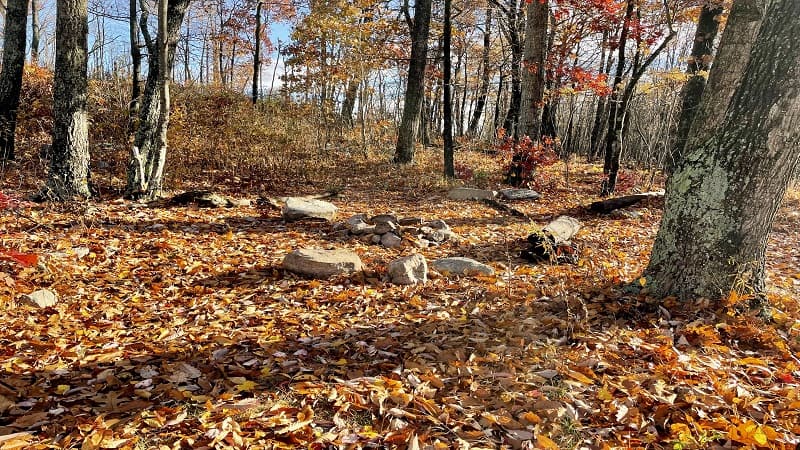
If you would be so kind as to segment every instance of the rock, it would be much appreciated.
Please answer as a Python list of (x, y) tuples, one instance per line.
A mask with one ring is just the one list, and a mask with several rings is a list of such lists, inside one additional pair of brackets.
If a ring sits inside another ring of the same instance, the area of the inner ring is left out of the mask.
[(328, 202), (314, 199), (309, 199), (297, 197), (286, 198), (286, 202), (282, 210), (282, 215), (285, 220), (289, 221), (300, 220), (310, 218), (316, 218), (330, 221), (334, 220), (338, 208), (334, 205)]
[(381, 237), (380, 244), (388, 248), (392, 248), (399, 247), (402, 242), (402, 238), (391, 232), (389, 232), (382, 235)]
[(499, 191), (500, 196), (507, 200), (538, 200), (541, 196), (538, 192), (528, 189), (517, 189), (511, 188), (509, 189), (503, 189)]
[(201, 190), (197, 191), (189, 191), (176, 195), (167, 201), (170, 206), (181, 206), (194, 203), (199, 207), (208, 208), (212, 208), (231, 207), (236, 206), (236, 203), (222, 195), (205, 190)]
[(350, 232), (346, 229), (340, 229), (332, 232), (328, 234), (328, 236), (334, 239), (341, 240), (345, 240), (349, 238), (350, 236)]
[(466, 276), (487, 275), (493, 275), (494, 271), (491, 267), (469, 258), (461, 257), (453, 257), (449, 258), (443, 258), (435, 260), (431, 263), (432, 268), (444, 275), (462, 275)]
[(457, 236), (452, 231), (443, 229), (441, 230), (435, 230), (425, 235), (425, 238), (429, 240), (437, 243), (441, 243), (455, 238)]
[(448, 198), (455, 200), (474, 200), (493, 199), (497, 196), (497, 191), (461, 187), (452, 189), (448, 194)]
[(431, 244), (429, 240), (423, 238), (419, 238), (413, 241), (414, 245), (418, 248), (428, 248)]
[(397, 222), (388, 221), (386, 222), (379, 222), (374, 225), (375, 233), (382, 235), (391, 232), (396, 234), (400, 234), (400, 227), (395, 223)]
[(47, 289), (41, 289), (43, 290), (38, 290), (24, 296), (22, 302), (31, 306), (41, 308), (54, 307), (58, 301), (57, 295), (53, 292)]
[(346, 223), (348, 228), (350, 232), (356, 235), (367, 233), (372, 231), (375, 227), (367, 224), (363, 215), (357, 215), (348, 219)]
[(620, 209), (618, 209), (611, 212), (610, 215), (615, 218), (628, 219), (640, 219), (642, 216), (642, 214), (636, 211)]
[(315, 278), (327, 278), (334, 275), (350, 273), (363, 270), (364, 267), (358, 255), (348, 250), (339, 249), (333, 250), (311, 249), (299, 249), (293, 251), (286, 256), (283, 261), (283, 268), (291, 272)]
[(362, 242), (366, 243), (367, 244), (374, 243), (373, 240), (374, 236), (376, 236), (375, 234), (371, 233), (368, 233), (358, 236), (358, 239)]
[(425, 223), (426, 226), (436, 230), (450, 230), (450, 228), (446, 222), (442, 220), (438, 219), (437, 219)]
[(426, 259), (420, 253), (399, 258), (389, 263), (387, 270), (390, 282), (394, 284), (405, 285), (411, 285), (419, 283), (423, 283), (427, 281), (427, 276), (428, 268)]
[(407, 218), (403, 218), (398, 220), (397, 223), (401, 226), (418, 226), (422, 224), (423, 223), (423, 219), (418, 217), (411, 217)]
[(371, 240), (372, 243), (376, 244), (380, 244), (382, 239), (382, 236), (378, 234), (373, 234)]
[(371, 217), (368, 222), (377, 225), (377, 224), (390, 222), (397, 223), (398, 221), (397, 216), (390, 214), (381, 214)]

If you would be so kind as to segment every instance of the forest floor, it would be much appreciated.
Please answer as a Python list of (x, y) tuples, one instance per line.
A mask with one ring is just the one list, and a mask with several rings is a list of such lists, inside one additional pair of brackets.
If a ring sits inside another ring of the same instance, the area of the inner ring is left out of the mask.
[[(568, 183), (561, 163), (548, 170), (542, 200), (513, 204), (534, 219), (534, 224), (479, 203), (448, 200), (434, 154), (425, 152), (416, 166), (401, 169), (377, 160), (349, 161), (329, 169), (324, 180), (283, 185), (283, 192), (242, 191), (230, 184), (226, 193), (251, 200), (260, 195), (310, 194), (336, 188), (340, 216), (388, 213), (445, 220), (462, 239), (438, 247), (393, 249), (330, 238), (331, 224), (316, 222), (284, 223), (279, 212), (255, 205), (216, 209), (152, 206), (112, 197), (78, 205), (24, 204), (0, 212), (0, 247), (39, 256), (38, 264), (28, 267), (0, 260), (0, 448), (164, 449), (193, 448), (397, 448), (419, 449), (476, 448), (796, 448), (800, 433), (800, 192), (791, 191), (778, 215), (768, 248), (769, 307), (750, 312), (746, 293), (684, 303), (625, 293), (624, 282), (647, 283), (638, 277), (647, 262), (662, 210), (658, 200), (631, 207), (642, 217), (620, 218), (589, 213), (585, 206), (596, 199), (601, 173), (594, 165), (572, 164)], [(388, 261), (416, 251), (428, 257), (467, 256), (491, 265), (497, 273), (477, 278), (435, 278), (420, 286), (396, 286), (382, 281)], [(563, 213), (577, 217), (584, 225), (575, 240), (581, 253), (576, 265), (531, 264), (517, 257), (531, 231)], [(297, 247), (349, 248), (360, 254), (367, 273), (323, 281), (303, 279), (281, 270), (283, 256)], [(23, 302), (24, 294), (48, 288), (60, 297), (55, 307), (35, 308)], [(3, 179), (2, 193), (25, 196), (34, 188), (13, 174)]]

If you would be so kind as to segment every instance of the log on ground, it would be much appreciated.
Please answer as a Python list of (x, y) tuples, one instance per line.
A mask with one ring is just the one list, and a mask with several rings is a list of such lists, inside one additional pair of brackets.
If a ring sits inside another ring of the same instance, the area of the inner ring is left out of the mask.
[(664, 191), (653, 191), (655, 192), (650, 192), (619, 197), (594, 202), (589, 205), (589, 209), (594, 212), (601, 213), (609, 213), (615, 210), (627, 207), (638, 203), (646, 199), (655, 198), (660, 198), (664, 196)]

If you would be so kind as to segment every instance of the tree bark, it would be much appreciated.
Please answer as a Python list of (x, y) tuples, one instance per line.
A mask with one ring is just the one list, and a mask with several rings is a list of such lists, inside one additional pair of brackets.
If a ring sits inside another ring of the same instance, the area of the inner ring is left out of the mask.
[[(686, 158), (668, 182), (664, 214), (645, 276), (652, 292), (661, 296), (674, 295), (684, 299), (694, 296), (718, 299), (734, 291), (747, 294), (764, 292), (765, 251), (769, 232), (791, 176), (800, 159), (800, 39), (800, 3), (795, 0), (772, 0), (751, 51), (747, 52), (747, 45), (734, 45), (736, 56), (749, 62), (726, 110), (715, 131), (700, 145), (687, 147)], [(714, 65), (712, 72), (730, 68)], [(725, 86), (721, 86), (722, 96), (726, 94)], [(712, 99), (717, 94), (709, 91)]]
[(542, 101), (545, 88), (545, 64), (547, 47), (549, 6), (547, 1), (534, 0), (528, 3), (524, 51), (522, 65), (522, 91), (520, 121), (520, 136), (528, 136), (534, 141), (538, 141), (540, 135), (542, 112)]
[(700, 145), (712, 135), (724, 118), (726, 110), (740, 82), (749, 58), (751, 50), (766, 10), (766, 0), (737, 0), (732, 5), (713, 65), (719, 70), (711, 70), (706, 86), (687, 137), (686, 148), (694, 148)]
[(427, 54), (427, 44), (430, 24), (432, 4), (432, 0), (415, 0), (415, 7), (414, 21), (412, 33), (412, 47), (409, 65), (402, 119), (398, 132), (394, 162), (404, 164), (413, 162), (417, 129), (418, 129), (424, 93), (424, 83)]
[(485, 27), (484, 27), (482, 55), (481, 82), (477, 102), (468, 126), (467, 134), (470, 136), (475, 136), (478, 130), (478, 126), (485, 107), (489, 89), (490, 81), (490, 50), (491, 38), (492, 10), (491, 6), (487, 6)]
[(132, 63), (132, 77), (131, 100), (129, 106), (129, 132), (132, 136), (136, 129), (136, 119), (140, 109), (141, 83), (140, 79), (141, 73), (142, 56), (140, 46), (139, 31), (137, 19), (138, 15), (137, 0), (130, 0), (129, 5), (129, 26), (130, 48)]
[(90, 198), (89, 177), (89, 154), (87, 101), (88, 85), (87, 71), (88, 49), (88, 21), (87, 0), (62, 0), (57, 2), (56, 19), (56, 56), (53, 89), (53, 103), (54, 113), (52, 155), (45, 196), (51, 199), (63, 201), (78, 198)]
[(361, 79), (358, 75), (349, 80), (345, 93), (345, 97), (342, 106), (340, 115), (343, 124), (349, 127), (352, 127), (354, 123), (353, 115), (355, 110), (355, 106), (359, 91), (359, 87), (361, 84)]
[(15, 160), (15, 137), (17, 113), (22, 83), (22, 77), (25, 58), (27, 10), (27, 0), (10, 0), (7, 5), (3, 50), (3, 63), (0, 75), (0, 160)]
[(455, 178), (453, 146), (453, 112), (452, 89), (451, 44), (452, 31), (451, 18), (451, 0), (444, 0), (443, 49), (443, 99), (444, 115), (443, 119), (444, 169), (444, 175), (448, 178)]
[[(157, 141), (159, 132), (162, 87), (159, 81), (160, 66), (162, 59), (166, 60), (167, 65), (165, 69), (167, 74), (172, 74), (177, 39), (189, 0), (168, 0), (167, 11), (167, 45), (168, 51), (165, 58), (160, 57), (161, 52), (158, 45), (158, 37), (154, 40), (147, 28), (148, 13), (144, 7), (140, 19), (140, 28), (149, 52), (148, 65), (148, 72), (139, 115), (139, 124), (132, 149), (132, 154), (127, 173), (128, 177), (126, 189), (126, 197), (136, 198), (146, 194), (149, 182), (145, 174), (153, 173), (151, 169), (159, 160), (158, 147)], [(142, 1), (139, 6), (144, 6)]]
[(167, 136), (170, 113), (170, 76), (172, 72), (170, 61), (170, 53), (168, 35), (168, 0), (159, 0), (158, 23), (158, 56), (159, 60), (158, 69), (158, 82), (160, 90), (160, 102), (157, 139), (156, 143), (157, 153), (154, 157), (148, 159), (147, 171), (146, 198), (153, 201), (161, 191), (168, 143)]
[(723, 8), (719, 6), (704, 5), (701, 10), (696, 31), (692, 50), (686, 71), (689, 77), (682, 91), (682, 101), (675, 141), (667, 164), (668, 170), (672, 170), (681, 159), (688, 135), (704, 90), (706, 85), (706, 72), (710, 69), (714, 42), (719, 28), (718, 16), (722, 14)]
[(39, 9), (37, 0), (30, 0), (31, 26), (31, 46), (30, 53), (32, 65), (38, 66), (39, 62), (40, 33), (39, 18)]

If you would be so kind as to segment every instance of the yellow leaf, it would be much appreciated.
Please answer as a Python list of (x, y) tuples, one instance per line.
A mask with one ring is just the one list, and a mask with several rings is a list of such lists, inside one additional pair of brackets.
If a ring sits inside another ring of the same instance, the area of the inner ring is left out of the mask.
[(236, 389), (241, 392), (244, 391), (250, 392), (251, 391), (256, 387), (256, 383), (252, 381), (248, 380), (245, 380), (245, 381), (239, 384), (237, 384)]
[(647, 281), (645, 277), (641, 277), (638, 281), (641, 286), (644, 287), (646, 286)]
[(70, 386), (68, 385), (58, 385), (56, 389), (56, 392), (60, 395), (62, 395), (70, 389)]
[(536, 443), (538, 449), (547, 450), (559, 450), (559, 446), (555, 442), (549, 438), (541, 434), (537, 436)]
[(597, 396), (599, 400), (609, 401), (613, 399), (613, 395), (610, 392), (606, 387), (602, 387), (598, 392)]
[(593, 384), (593, 380), (581, 373), (573, 370), (567, 370), (566, 373), (569, 377), (574, 379), (584, 384), (590, 385)]

